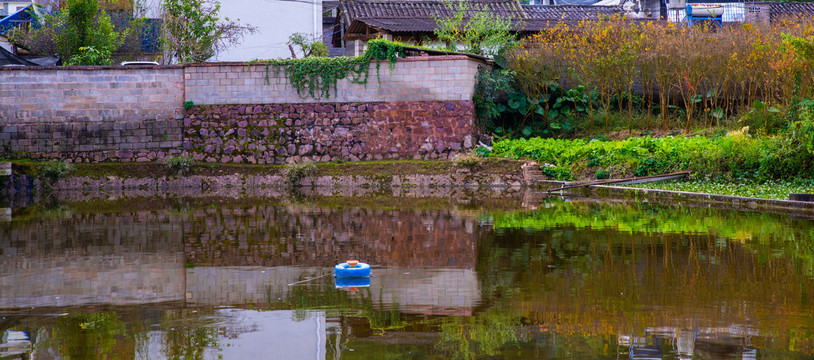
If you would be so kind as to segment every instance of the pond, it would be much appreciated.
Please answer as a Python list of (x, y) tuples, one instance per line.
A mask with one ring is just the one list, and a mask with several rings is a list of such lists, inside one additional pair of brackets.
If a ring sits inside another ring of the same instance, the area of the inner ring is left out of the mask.
[[(814, 357), (814, 225), (810, 219), (764, 213), (580, 198), (544, 198), (528, 191), (436, 190), (285, 192), (274, 190), (192, 193), (61, 194), (17, 207), (0, 224), (0, 359), (622, 359), (801, 359)], [(353, 258), (370, 263), (374, 267), (369, 286), (337, 287), (330, 273), (334, 264)]]

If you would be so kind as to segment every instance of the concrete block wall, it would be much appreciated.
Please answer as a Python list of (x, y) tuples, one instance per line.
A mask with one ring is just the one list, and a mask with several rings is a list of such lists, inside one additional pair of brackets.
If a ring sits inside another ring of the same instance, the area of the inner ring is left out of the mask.
[(182, 67), (138, 68), (132, 69), (103, 67), (99, 68), (24, 68), (1, 69), (0, 75), (0, 152), (14, 153), (21, 157), (64, 157), (63, 154), (105, 152), (110, 154), (88, 156), (88, 160), (116, 159), (116, 152), (150, 149), (169, 149), (181, 147), (184, 93)]
[(177, 119), (183, 117), (182, 109), (184, 100), (183, 67), (132, 68), (102, 68), (46, 68), (38, 69), (0, 68), (0, 125), (53, 122), (57, 123), (76, 122), (139, 121), (146, 120)]
[(398, 60), (391, 72), (389, 62), (380, 62), (378, 73), (376, 64), (371, 62), (367, 84), (359, 84), (346, 79), (338, 80), (336, 92), (331, 91), (330, 97), (315, 99), (308, 94), (298, 94), (282, 71), (278, 73), (262, 64), (255, 64), (251, 66), (244, 64), (210, 64), (192, 65), (185, 68), (185, 84), (186, 100), (198, 105), (326, 103), (438, 101), (449, 101), (472, 100), (477, 69), (481, 63), (464, 56), (412, 57)]

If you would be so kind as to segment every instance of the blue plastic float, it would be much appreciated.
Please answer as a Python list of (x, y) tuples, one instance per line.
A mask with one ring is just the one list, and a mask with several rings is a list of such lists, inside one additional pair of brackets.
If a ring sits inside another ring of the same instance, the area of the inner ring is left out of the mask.
[(335, 281), (335, 287), (339, 289), (343, 289), (348, 288), (352, 290), (356, 288), (370, 287), (371, 283), (370, 277), (348, 278), (340, 278), (338, 277), (334, 279)]
[(360, 262), (357, 260), (349, 260), (347, 261), (336, 265), (334, 275), (338, 278), (362, 278), (369, 277), (371, 273), (370, 265), (365, 263)]

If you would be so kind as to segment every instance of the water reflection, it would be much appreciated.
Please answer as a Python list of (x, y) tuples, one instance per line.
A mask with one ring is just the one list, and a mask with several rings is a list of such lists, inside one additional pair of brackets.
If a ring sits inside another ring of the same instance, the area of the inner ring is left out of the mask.
[[(197, 359), (224, 358), (411, 359), (541, 358), (734, 359), (808, 358), (814, 354), (814, 312), (811, 303), (814, 262), (812, 221), (776, 215), (631, 203), (549, 200), (532, 204), (524, 194), (461, 195), (454, 197), (394, 197), (374, 194), (358, 197), (311, 195), (300, 197), (183, 197), (55, 202), (15, 210), (11, 222), (0, 223), (0, 358), (84, 358)], [(328, 273), (332, 264), (353, 257), (375, 265), (370, 287), (338, 289)]]

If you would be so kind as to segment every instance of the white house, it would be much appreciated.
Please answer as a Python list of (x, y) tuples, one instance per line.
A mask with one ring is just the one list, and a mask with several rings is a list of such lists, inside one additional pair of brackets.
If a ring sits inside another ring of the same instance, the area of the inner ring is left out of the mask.
[[(219, 17), (237, 20), (241, 24), (253, 25), (258, 30), (254, 33), (246, 35), (240, 43), (221, 52), (209, 60), (210, 62), (233, 61), (247, 61), (255, 59), (290, 58), (291, 54), (287, 44), (288, 38), (292, 33), (300, 32), (313, 35), (315, 39), (320, 39), (322, 35), (322, 0), (219, 0), (221, 5)], [(144, 15), (149, 18), (160, 18), (161, 0), (136, 0), (144, 11)]]
[(313, 35), (318, 41), (322, 36), (322, 0), (222, 0), (220, 16), (255, 26), (258, 31), (245, 37), (241, 43), (217, 54), (211, 61), (247, 61), (255, 59), (290, 58), (291, 54), (287, 44), (288, 38), (292, 33), (300, 32)]
[(1, 19), (18, 11), (23, 9), (32, 3), (31, 1), (0, 1), (0, 19)]

